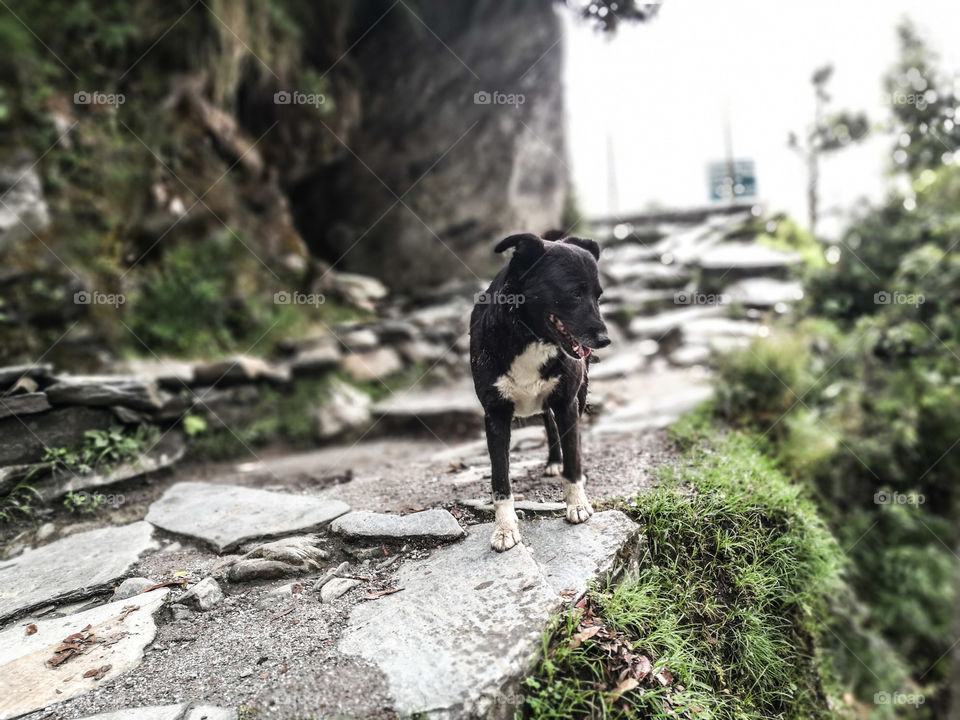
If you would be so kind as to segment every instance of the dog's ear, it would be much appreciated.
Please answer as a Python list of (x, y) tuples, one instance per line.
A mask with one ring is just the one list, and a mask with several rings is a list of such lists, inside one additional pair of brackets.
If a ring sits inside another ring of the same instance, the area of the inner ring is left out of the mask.
[(595, 240), (591, 239), (576, 237), (566, 237), (561, 242), (577, 246), (586, 250), (594, 256), (595, 260), (599, 261), (600, 255), (600, 249), (598, 244)]
[(544, 241), (533, 234), (525, 233), (510, 236), (499, 242), (493, 250), (497, 253), (501, 253), (510, 248), (516, 248), (510, 264), (514, 268), (526, 269), (533, 265), (545, 252)]

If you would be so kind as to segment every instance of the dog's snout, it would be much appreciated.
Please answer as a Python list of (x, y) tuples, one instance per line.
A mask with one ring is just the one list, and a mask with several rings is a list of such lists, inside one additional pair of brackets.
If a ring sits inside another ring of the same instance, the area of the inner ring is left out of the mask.
[(600, 349), (606, 347), (612, 343), (608, 335), (607, 329), (605, 325), (601, 324), (591, 333), (591, 342), (590, 346), (596, 349)]

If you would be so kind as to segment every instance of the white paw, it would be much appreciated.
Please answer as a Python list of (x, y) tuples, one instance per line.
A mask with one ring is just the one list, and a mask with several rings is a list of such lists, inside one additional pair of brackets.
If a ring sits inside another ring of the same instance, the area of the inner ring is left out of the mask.
[(517, 545), (521, 539), (518, 526), (511, 527), (507, 526), (503, 527), (498, 526), (494, 531), (491, 538), (491, 547), (498, 552), (503, 552)]
[(560, 476), (562, 469), (562, 463), (548, 463), (545, 468), (543, 474), (545, 476)]
[(567, 507), (566, 512), (566, 520), (571, 523), (578, 524), (586, 521), (594, 512), (592, 506), (587, 498), (582, 480), (578, 482), (572, 482), (564, 480), (564, 496)]
[(593, 508), (588, 501), (586, 504), (568, 505), (566, 511), (566, 520), (573, 524), (578, 524), (586, 521), (594, 512)]
[(495, 515), (495, 529), (491, 538), (491, 547), (498, 552), (502, 552), (511, 548), (518, 544), (521, 539), (517, 517), (514, 507), (514, 500), (511, 498), (494, 501)]

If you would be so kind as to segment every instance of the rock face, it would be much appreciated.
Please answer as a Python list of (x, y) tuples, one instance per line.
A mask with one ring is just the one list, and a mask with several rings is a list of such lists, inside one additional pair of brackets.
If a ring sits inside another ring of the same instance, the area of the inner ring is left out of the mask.
[(364, 511), (352, 512), (340, 517), (331, 524), (331, 531), (349, 538), (370, 540), (374, 539), (389, 540), (419, 539), (428, 540), (454, 540), (462, 537), (466, 534), (457, 521), (448, 511), (441, 509), (432, 509), (402, 516)]
[(28, 609), (51, 602), (79, 599), (108, 588), (119, 578), (125, 575), (143, 552), (156, 546), (152, 537), (153, 529), (148, 523), (141, 521), (124, 526), (102, 528), (73, 535), (35, 549), (28, 550), (17, 557), (0, 565), (0, 622)]
[(11, 417), (0, 419), (0, 465), (4, 466), (38, 461), (42, 458), (47, 447), (70, 447), (82, 443), (85, 431), (92, 429), (105, 429), (116, 422), (109, 411), (96, 408), (68, 407), (30, 415), (23, 418)]
[(490, 243), (517, 228), (546, 229), (558, 225), (567, 191), (562, 122), (561, 24), (552, 2), (462, 4), (427, 0), (414, 6), (397, 5), (373, 26), (379, 12), (367, 18), (358, 33), (370, 29), (350, 52), (351, 71), (363, 79), (363, 122), (342, 137), (346, 146), (363, 149), (361, 162), (344, 150), (341, 158), (298, 180), (290, 193), (298, 229), (314, 253), (344, 269), (373, 274), (393, 288), (418, 289), (454, 278), (481, 276), (496, 263)]
[(157, 501), (151, 505), (146, 520), (168, 531), (196, 538), (205, 542), (221, 553), (249, 539), (280, 536), (318, 528), (350, 510), (342, 501), (271, 492), (237, 486), (194, 482), (185, 482), (174, 485)]
[(4, 199), (0, 207), (0, 252), (47, 227), (50, 221), (49, 211), (44, 198), (40, 177), (34, 166), (34, 159), (25, 153), (20, 153), (10, 163), (0, 167), (0, 194)]
[[(142, 660), (143, 649), (152, 642), (157, 632), (153, 616), (160, 608), (169, 591), (165, 589), (159, 589), (130, 600), (120, 600), (63, 618), (36, 621), (36, 632), (28, 635), (21, 625), (15, 625), (0, 633), (0, 719), (5, 720), (90, 691), (100, 683), (108, 681), (136, 667)], [(90, 636), (82, 642), (84, 652), (70, 657), (54, 668), (48, 663), (56, 649), (66, 637), (83, 631), (88, 625)]]
[(494, 553), (488, 546), (492, 525), (474, 526), (465, 541), (443, 548), (428, 558), (406, 564), (399, 571), (394, 584), (404, 590), (355, 607), (339, 645), (341, 652), (362, 657), (384, 672), (398, 714), (404, 717), (424, 713), (433, 717), (512, 717), (512, 706), (506, 702), (539, 646), (541, 634), (552, 612), (584, 592), (588, 580), (616, 571), (621, 565), (620, 556), (634, 541), (638, 526), (617, 510), (598, 513), (582, 525), (570, 525), (557, 518), (520, 523), (525, 542), (505, 554)]

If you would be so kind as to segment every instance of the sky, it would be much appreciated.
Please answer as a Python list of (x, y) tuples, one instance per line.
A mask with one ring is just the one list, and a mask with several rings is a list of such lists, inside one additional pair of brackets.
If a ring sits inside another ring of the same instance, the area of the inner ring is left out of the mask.
[[(772, 211), (785, 210), (799, 220), (806, 219), (806, 173), (803, 161), (786, 143), (791, 130), (801, 135), (812, 120), (814, 104), (810, 78), (815, 69), (829, 62), (835, 66), (830, 88), (834, 107), (866, 112), (872, 123), (887, 120), (882, 77), (898, 58), (895, 27), (907, 9), (941, 59), (941, 68), (960, 71), (960, 1), (920, 0), (910, 3), (881, 0), (723, 0), (666, 0), (657, 18), (648, 24), (621, 24), (615, 36), (609, 39), (565, 12), (566, 34), (564, 73), (568, 149), (574, 185), (581, 208), (588, 217), (626, 213), (652, 206), (683, 207), (708, 203), (707, 163), (725, 158), (724, 117), (729, 118), (734, 156), (755, 161), (759, 199)], [(839, 218), (861, 197), (879, 199), (890, 182), (886, 176), (893, 139), (878, 133), (862, 145), (844, 150), (825, 160), (821, 168), (821, 208)], [(609, 192), (609, 157), (613, 158), (616, 194)]]

